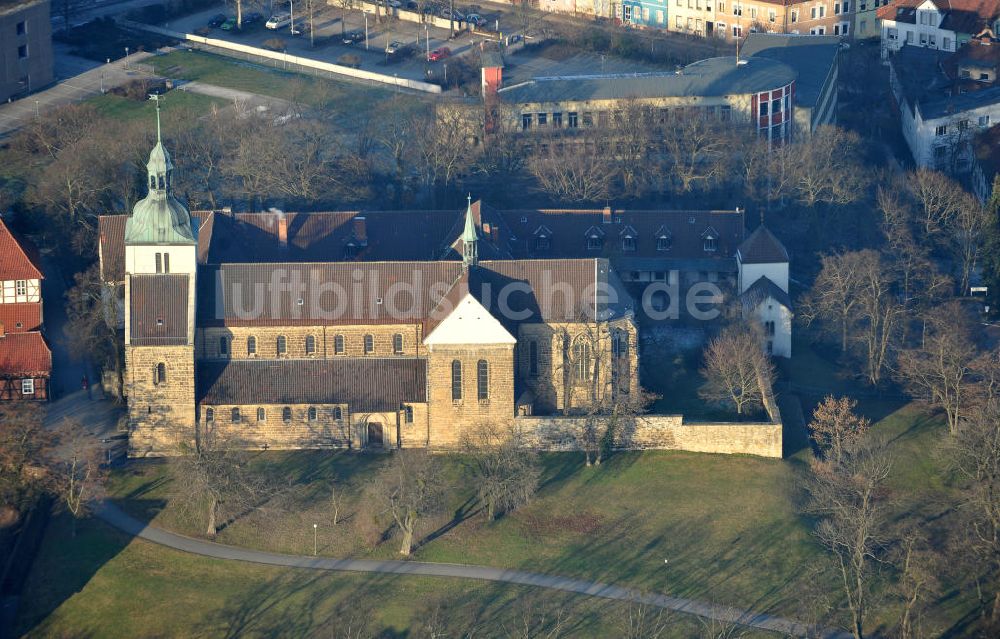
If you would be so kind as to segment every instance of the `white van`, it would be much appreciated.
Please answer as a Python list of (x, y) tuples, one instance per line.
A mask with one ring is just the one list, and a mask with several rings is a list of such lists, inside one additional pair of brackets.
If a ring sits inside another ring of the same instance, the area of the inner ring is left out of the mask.
[(265, 24), (266, 29), (276, 30), (288, 25), (291, 23), (291, 15), (287, 13), (272, 15)]

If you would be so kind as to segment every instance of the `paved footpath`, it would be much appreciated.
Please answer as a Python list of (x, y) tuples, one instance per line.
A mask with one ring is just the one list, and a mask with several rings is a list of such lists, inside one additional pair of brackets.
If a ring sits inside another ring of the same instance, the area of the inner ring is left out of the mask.
[(272, 553), (212, 543), (169, 532), (146, 524), (128, 515), (109, 502), (103, 502), (97, 513), (98, 517), (120, 530), (148, 541), (178, 550), (208, 557), (277, 566), (318, 570), (465, 578), (532, 586), (620, 601), (635, 601), (665, 609), (796, 637), (822, 637), (826, 639), (846, 639), (851, 635), (831, 630), (819, 630), (800, 622), (765, 614), (756, 614), (731, 607), (689, 599), (643, 593), (617, 586), (556, 576), (483, 566), (408, 561), (339, 559)]

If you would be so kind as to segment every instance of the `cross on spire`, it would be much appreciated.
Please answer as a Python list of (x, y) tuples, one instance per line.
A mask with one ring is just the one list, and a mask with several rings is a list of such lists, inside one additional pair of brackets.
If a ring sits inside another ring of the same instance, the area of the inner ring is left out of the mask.
[(465, 223), (462, 236), (463, 250), (463, 263), (466, 268), (477, 263), (478, 259), (478, 252), (477, 248), (478, 236), (471, 208), (471, 192), (467, 198), (467, 208), (465, 216)]
[(157, 132), (157, 142), (160, 143), (161, 141), (161, 133), (160, 110), (160, 95), (156, 94), (150, 94), (149, 99), (154, 101), (156, 105), (155, 108), (156, 112)]

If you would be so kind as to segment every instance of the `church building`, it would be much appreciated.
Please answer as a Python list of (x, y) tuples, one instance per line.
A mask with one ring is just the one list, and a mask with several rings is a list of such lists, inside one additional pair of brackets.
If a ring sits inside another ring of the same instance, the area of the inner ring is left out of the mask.
[[(159, 134), (148, 162), (148, 195), (128, 214), (101, 217), (100, 255), (103, 281), (122, 288), (130, 450), (132, 456), (169, 455), (208, 432), (260, 448), (456, 448), (468, 428), (511, 426), (521, 416), (583, 413), (624, 394), (638, 392), (639, 335), (644, 288), (655, 282), (685, 288), (701, 280), (741, 287), (748, 315), (765, 324), (791, 311), (787, 293), (787, 251), (763, 228), (745, 239), (742, 211), (497, 210), (471, 198), (463, 210), (233, 213), (227, 210), (190, 213), (172, 194), (173, 165)], [(791, 324), (775, 320), (771, 351), (782, 356), (790, 349), (782, 334)]]

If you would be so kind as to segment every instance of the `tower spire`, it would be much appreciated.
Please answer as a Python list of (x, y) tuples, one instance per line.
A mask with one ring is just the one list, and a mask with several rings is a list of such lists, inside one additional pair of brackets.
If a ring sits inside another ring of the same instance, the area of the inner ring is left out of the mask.
[(157, 143), (162, 144), (161, 131), (160, 106), (160, 96), (157, 94), (152, 94), (149, 96), (151, 100), (155, 101), (155, 105), (157, 129)]
[(471, 208), (471, 193), (467, 198), (467, 206), (464, 229), (462, 236), (463, 250), (463, 264), (466, 268), (470, 266), (475, 265), (478, 261), (478, 253), (477, 248), (478, 236)]

